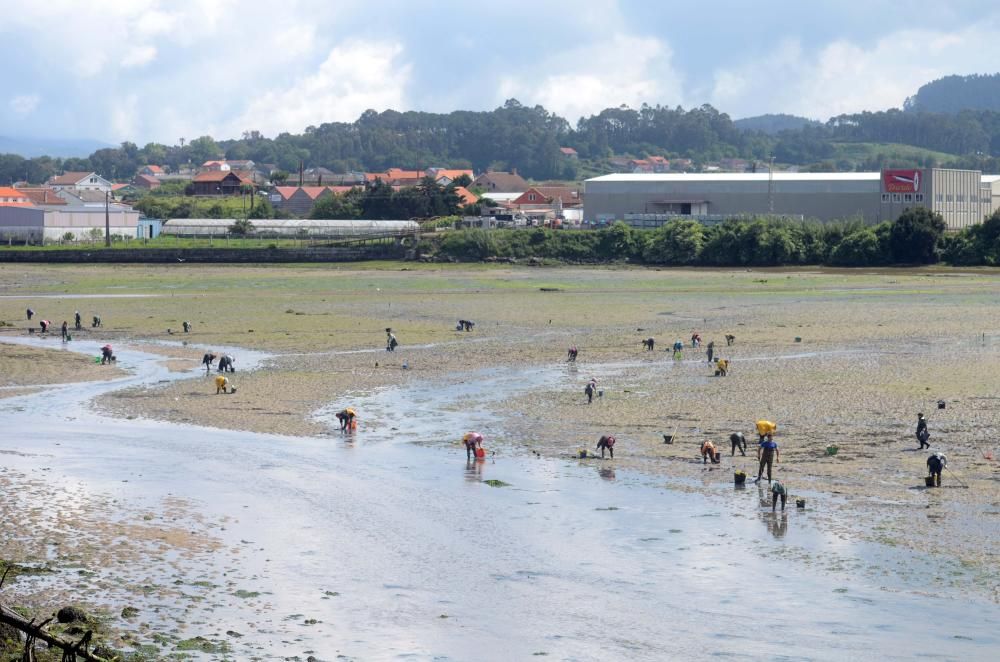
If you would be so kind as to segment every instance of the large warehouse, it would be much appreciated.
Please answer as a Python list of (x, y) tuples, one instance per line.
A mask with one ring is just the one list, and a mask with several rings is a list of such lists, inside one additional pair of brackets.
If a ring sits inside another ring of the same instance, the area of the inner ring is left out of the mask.
[(871, 223), (894, 219), (909, 207), (927, 207), (942, 214), (950, 229), (960, 229), (980, 222), (1000, 206), (1000, 176), (982, 175), (979, 171), (940, 169), (889, 169), (879, 172), (809, 173), (631, 174), (612, 174), (585, 181), (584, 217), (587, 222), (607, 222), (623, 220), (636, 227), (657, 227), (678, 216), (710, 221), (736, 216), (769, 214), (825, 220), (859, 217)]
[[(57, 208), (30, 206), (8, 206), (0, 205), (0, 241), (26, 241), (39, 242), (45, 240), (58, 240), (71, 233), (74, 239), (87, 239), (94, 235), (97, 230), (102, 238), (106, 227), (105, 209), (103, 204), (98, 207), (69, 205)], [(136, 236), (140, 213), (132, 208), (119, 205), (110, 205), (108, 212), (108, 219), (111, 235), (117, 234), (130, 237)]]

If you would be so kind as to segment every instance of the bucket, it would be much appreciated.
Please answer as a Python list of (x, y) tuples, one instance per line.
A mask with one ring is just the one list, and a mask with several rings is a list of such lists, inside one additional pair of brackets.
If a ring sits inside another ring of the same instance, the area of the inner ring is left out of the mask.
[(734, 483), (737, 485), (741, 485), (745, 484), (746, 478), (747, 477), (746, 473), (741, 471), (736, 471), (738, 472), (734, 472)]
[(665, 435), (667, 434), (663, 435), (664, 443), (667, 444), (672, 444), (673, 442), (673, 435)]
[(831, 445), (826, 448), (826, 454), (829, 456), (835, 456), (839, 450), (839, 446)]
[(938, 400), (937, 405), (938, 409), (945, 409), (946, 407), (946, 402), (943, 400)]
[(578, 452), (578, 457), (581, 459), (586, 459), (588, 451), (584, 449), (580, 449)]
[(796, 499), (796, 504), (797, 508), (804, 509), (806, 503), (805, 499)]
[(721, 452), (717, 451), (716, 451), (714, 455), (713, 462), (716, 463), (720, 463), (721, 461)]
[(484, 448), (477, 448), (475, 451), (475, 455), (477, 459), (481, 459), (485, 458), (486, 454), (486, 452)]
[(603, 397), (604, 393), (603, 390), (599, 390), (597, 394), (599, 398), (600, 397)]
[(935, 485), (935, 478), (932, 474), (931, 476), (926, 476), (925, 479), (925, 483), (926, 487), (934, 487)]
[(802, 342), (802, 338), (800, 337), (795, 337), (794, 340), (796, 343), (800, 343)]

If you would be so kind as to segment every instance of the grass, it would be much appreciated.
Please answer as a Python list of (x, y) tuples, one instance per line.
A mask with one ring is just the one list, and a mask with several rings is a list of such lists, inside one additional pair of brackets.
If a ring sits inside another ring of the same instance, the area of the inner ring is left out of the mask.
[(862, 162), (876, 159), (879, 154), (884, 155), (890, 163), (897, 161), (911, 162), (918, 161), (925, 161), (929, 158), (934, 159), (939, 165), (955, 159), (956, 155), (936, 151), (908, 145), (894, 143), (839, 142), (831, 144), (835, 149), (835, 153), (831, 160), (837, 160), (844, 159), (855, 162)]
[[(201, 248), (228, 249), (293, 248), (301, 248), (329, 244), (329, 241), (288, 238), (230, 237), (198, 238), (178, 237), (163, 235), (159, 237), (145, 240), (133, 238), (117, 240), (113, 239), (110, 249), (117, 250), (142, 249), (194, 249)], [(41, 245), (0, 245), (0, 250), (16, 252), (31, 252), (56, 250), (89, 251), (106, 249), (103, 239), (68, 242), (48, 242)]]

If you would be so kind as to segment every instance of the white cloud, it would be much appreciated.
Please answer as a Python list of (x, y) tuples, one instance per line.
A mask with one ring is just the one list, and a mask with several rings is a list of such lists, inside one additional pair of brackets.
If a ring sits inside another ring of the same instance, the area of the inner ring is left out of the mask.
[(287, 87), (266, 92), (252, 101), (241, 115), (228, 128), (228, 135), (238, 135), (244, 130), (255, 129), (272, 136), (281, 131), (300, 131), (308, 126), (331, 121), (352, 121), (367, 109), (404, 108), (404, 90), (410, 77), (411, 66), (396, 60), (403, 51), (401, 44), (389, 42), (349, 41), (334, 48), (314, 72), (300, 78)]
[(131, 50), (124, 55), (121, 60), (121, 67), (128, 68), (139, 67), (149, 63), (155, 59), (157, 54), (157, 49), (153, 46), (143, 46)]
[(683, 101), (682, 78), (672, 66), (672, 52), (667, 42), (651, 37), (641, 37), (621, 32), (611, 36), (597, 35), (585, 43), (543, 58), (527, 69), (501, 78), (498, 101), (514, 96), (527, 105), (539, 104), (575, 123), (578, 118), (623, 104), (638, 108), (642, 103), (675, 105)]
[(797, 40), (791, 39), (782, 42), (769, 54), (740, 65), (716, 70), (709, 98), (710, 102), (737, 117), (772, 112), (784, 112), (822, 119), (841, 114), (898, 107), (923, 84), (949, 74), (983, 73), (1000, 55), (1000, 30), (988, 24), (948, 33), (925, 30), (902, 30), (887, 35), (867, 48), (845, 39), (834, 41), (810, 53)]
[(9, 100), (9, 108), (16, 114), (23, 116), (32, 113), (38, 106), (40, 102), (40, 96), (33, 94), (17, 95)]

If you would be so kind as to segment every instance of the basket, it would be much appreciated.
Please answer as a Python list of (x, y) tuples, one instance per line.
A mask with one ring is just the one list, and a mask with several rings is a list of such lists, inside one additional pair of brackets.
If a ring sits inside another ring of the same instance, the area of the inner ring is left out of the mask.
[(796, 504), (797, 508), (804, 509), (806, 503), (805, 499), (796, 499)]
[(835, 456), (838, 452), (839, 451), (839, 447), (834, 445), (831, 445), (826, 448), (826, 454), (829, 456)]
[(741, 471), (736, 471), (738, 472), (734, 472), (734, 483), (737, 485), (744, 485), (747, 477), (747, 475), (745, 472)]
[(931, 476), (926, 476), (925, 479), (925, 483), (926, 487), (934, 487), (935, 485), (935, 478), (932, 474)]
[(667, 434), (663, 435), (664, 443), (667, 444), (672, 444), (673, 442), (674, 435), (665, 435)]

